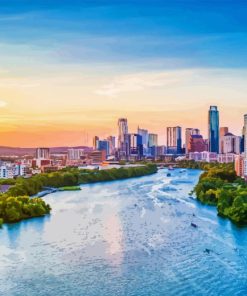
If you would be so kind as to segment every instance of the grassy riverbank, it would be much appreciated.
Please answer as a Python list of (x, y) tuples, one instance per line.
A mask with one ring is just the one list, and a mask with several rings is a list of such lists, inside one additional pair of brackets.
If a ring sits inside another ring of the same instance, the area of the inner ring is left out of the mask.
[(59, 186), (58, 191), (77, 191), (81, 190), (80, 186), (65, 186), (64, 187), (60, 187)]
[(237, 176), (234, 170), (233, 164), (202, 163), (191, 161), (183, 161), (179, 163), (180, 167), (186, 168), (201, 169), (204, 171), (200, 177), (197, 185), (195, 186), (194, 191), (196, 195), (198, 200), (205, 204), (216, 206), (218, 211), (218, 215), (228, 218), (233, 222), (238, 225), (247, 225), (247, 185), (244, 180), (238, 177)]
[[(79, 184), (83, 184), (124, 179), (148, 175), (158, 172), (156, 165), (148, 164), (148, 165), (136, 167), (129, 167), (115, 168), (107, 170), (81, 170), (74, 168), (69, 168), (56, 172), (40, 174), (27, 179), (23, 178), (19, 178), (13, 181), (13, 179), (10, 180), (12, 186), (7, 192), (0, 195), (0, 222), (17, 222), (28, 218), (42, 216), (50, 213), (51, 207), (40, 198), (31, 198), (28, 196), (33, 196), (39, 192), (45, 187), (54, 187), (61, 191), (76, 190), (80, 190)], [(4, 184), (8, 184), (7, 179)]]

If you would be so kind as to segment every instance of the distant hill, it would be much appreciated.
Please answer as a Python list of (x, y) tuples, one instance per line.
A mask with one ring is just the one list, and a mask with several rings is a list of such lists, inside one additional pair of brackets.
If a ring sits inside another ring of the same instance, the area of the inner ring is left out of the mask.
[[(16, 147), (0, 146), (0, 157), (3, 156), (14, 156), (12, 155), (19, 156), (29, 155), (34, 156), (35, 154), (36, 148), (28, 148)], [(85, 149), (86, 151), (90, 151), (92, 148), (85, 146), (74, 146), (72, 147), (66, 146), (62, 147), (49, 147), (52, 154), (61, 153), (67, 153), (68, 149), (71, 148)]]

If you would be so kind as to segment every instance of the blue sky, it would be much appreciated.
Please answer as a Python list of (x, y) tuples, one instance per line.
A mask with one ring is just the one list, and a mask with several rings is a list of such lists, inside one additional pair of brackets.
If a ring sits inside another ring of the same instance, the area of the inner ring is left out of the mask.
[(170, 68), (199, 67), (208, 67), (239, 68), (247, 66), (247, 1), (189, 1), (142, 1), (77, 1), (73, 0), (69, 1), (25, 1), (11, 0), (9, 1), (1, 1), (0, 20), (1, 29), (0, 36), (0, 42), (10, 44), (24, 44), (30, 46), (30, 51), (46, 50), (51, 52), (57, 52), (62, 47), (66, 48), (66, 52), (55, 57), (62, 63), (82, 63), (122, 62), (133, 62), (158, 60), (160, 66)]
[(82, 144), (82, 130), (92, 138), (95, 134), (104, 137), (110, 134), (116, 134), (116, 124), (118, 117), (128, 117), (130, 128), (133, 132), (138, 125), (160, 135), (160, 144), (164, 143), (166, 126), (198, 127), (207, 138), (207, 112), (209, 105), (219, 105), (221, 125), (230, 127), (231, 132), (240, 134), (243, 122), (243, 114), (247, 112), (246, 100), (247, 88), (247, 1), (234, 0), (201, 0), (159, 1), (155, 0), (111, 1), (12, 0), (0, 1), (0, 134), (2, 145), (64, 145), (69, 141), (72, 145)]

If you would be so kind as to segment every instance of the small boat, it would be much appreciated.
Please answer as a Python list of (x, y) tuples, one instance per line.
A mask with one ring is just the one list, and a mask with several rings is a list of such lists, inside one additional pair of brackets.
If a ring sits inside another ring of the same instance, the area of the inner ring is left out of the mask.
[(199, 227), (194, 223), (191, 222), (191, 226), (195, 228)]
[(167, 173), (167, 177), (171, 177), (171, 174), (169, 173)]
[(174, 170), (173, 166), (171, 164), (168, 168), (168, 170)]
[(183, 169), (179, 171), (179, 173), (183, 173), (187, 171), (184, 169)]
[(207, 248), (203, 251), (208, 254), (212, 251), (211, 250)]

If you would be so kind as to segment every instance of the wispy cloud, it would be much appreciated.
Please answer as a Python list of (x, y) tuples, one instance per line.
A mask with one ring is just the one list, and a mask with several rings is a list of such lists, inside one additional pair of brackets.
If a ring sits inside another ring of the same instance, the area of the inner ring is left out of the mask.
[(7, 104), (8, 103), (2, 100), (0, 100), (0, 108), (2, 108), (6, 106)]
[(176, 72), (171, 71), (171, 72), (138, 73), (120, 76), (115, 78), (110, 82), (102, 86), (102, 87), (95, 91), (95, 93), (102, 96), (115, 97), (121, 93), (142, 91), (142, 90), (154, 88), (164, 87), (176, 84), (182, 82), (187, 78), (191, 71), (182, 71)]

